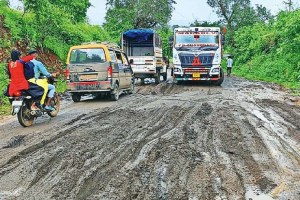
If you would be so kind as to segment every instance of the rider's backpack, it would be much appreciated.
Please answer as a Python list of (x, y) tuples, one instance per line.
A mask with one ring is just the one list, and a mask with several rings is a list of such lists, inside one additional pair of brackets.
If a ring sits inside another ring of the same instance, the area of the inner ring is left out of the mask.
[(30, 61), (26, 63), (25, 62), (21, 60), (21, 62), (24, 66), (24, 73), (26, 80), (28, 80), (32, 78), (34, 78), (34, 63), (30, 62)]

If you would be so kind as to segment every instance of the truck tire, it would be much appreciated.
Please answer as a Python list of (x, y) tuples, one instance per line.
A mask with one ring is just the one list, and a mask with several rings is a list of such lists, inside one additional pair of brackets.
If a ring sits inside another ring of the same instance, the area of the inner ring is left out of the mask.
[(177, 80), (176, 83), (177, 85), (181, 85), (183, 81), (179, 80)]
[(80, 102), (81, 98), (81, 95), (76, 93), (74, 93), (73, 92), (72, 97), (73, 102)]
[(167, 73), (166, 71), (163, 75), (163, 80), (166, 81), (167, 79)]
[(224, 79), (224, 73), (221, 67), (220, 71), (221, 69), (220, 73), (220, 77), (221, 75), (220, 79), (214, 82), (214, 85), (218, 86), (222, 86), (220, 85), (223, 83)]
[(141, 84), (144, 85), (145, 83), (145, 79), (143, 78), (141, 78)]
[(157, 76), (155, 78), (155, 84), (159, 84), (160, 82), (160, 70), (157, 70)]

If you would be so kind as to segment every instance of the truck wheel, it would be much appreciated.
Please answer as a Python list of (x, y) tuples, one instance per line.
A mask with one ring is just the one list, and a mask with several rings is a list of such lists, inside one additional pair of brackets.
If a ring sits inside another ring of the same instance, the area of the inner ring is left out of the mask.
[(182, 81), (181, 80), (177, 80), (176, 83), (177, 85), (181, 85), (182, 83)]
[(144, 85), (145, 83), (145, 79), (143, 78), (141, 78), (141, 84)]
[(163, 74), (163, 80), (166, 81), (167, 79), (167, 72)]
[(73, 95), (72, 93), (72, 98), (73, 102), (80, 102), (81, 98), (81, 95), (74, 93)]
[(111, 93), (111, 100), (116, 101), (119, 99), (119, 88), (118, 84), (115, 84), (115, 86), (112, 92)]
[(223, 84), (224, 77), (224, 73), (222, 69), (220, 69), (221, 71), (220, 72), (220, 76), (221, 76), (219, 80), (214, 83), (214, 85), (219, 86), (221, 86), (222, 82)]
[(155, 78), (155, 83), (158, 84), (160, 83), (160, 71), (158, 69), (157, 74), (157, 76)]

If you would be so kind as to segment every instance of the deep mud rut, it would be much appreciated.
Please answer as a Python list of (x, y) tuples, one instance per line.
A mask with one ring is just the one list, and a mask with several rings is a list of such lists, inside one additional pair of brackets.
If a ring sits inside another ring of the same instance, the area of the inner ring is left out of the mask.
[(244, 199), (251, 200), (285, 199), (296, 200), (300, 199), (300, 107), (290, 101), (286, 92), (279, 90), (277, 86), (232, 77), (226, 80), (221, 87), (188, 84), (180, 85), (169, 83), (141, 85), (137, 86), (135, 95), (122, 96), (118, 102), (111, 102), (107, 100), (86, 100), (77, 104), (65, 100), (64, 108), (57, 117), (51, 120), (47, 117), (39, 120), (30, 128), (21, 128), (15, 118), (4, 119), (0, 124), (0, 199), (162, 199), (219, 200)]

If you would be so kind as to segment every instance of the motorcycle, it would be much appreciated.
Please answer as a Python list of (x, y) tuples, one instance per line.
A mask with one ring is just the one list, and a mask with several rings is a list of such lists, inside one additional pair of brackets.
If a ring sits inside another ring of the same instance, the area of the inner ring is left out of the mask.
[[(9, 97), (12, 104), (12, 116), (17, 115), (18, 120), (20, 124), (24, 127), (28, 127), (32, 125), (34, 120), (39, 117), (46, 114), (50, 116), (51, 117), (56, 117), (60, 109), (60, 98), (59, 96), (56, 92), (51, 100), (50, 105), (56, 109), (53, 111), (46, 110), (43, 105), (42, 107), (41, 105), (40, 110), (31, 110), (32, 104), (33, 106), (34, 101), (33, 97), (27, 92), (26, 91), (22, 91), (21, 95), (18, 97)], [(54, 84), (55, 81), (53, 77), (49, 77), (47, 81), (51, 84)], [(45, 102), (49, 101), (48, 100), (48, 97), (46, 97)]]

